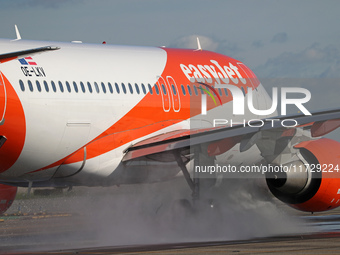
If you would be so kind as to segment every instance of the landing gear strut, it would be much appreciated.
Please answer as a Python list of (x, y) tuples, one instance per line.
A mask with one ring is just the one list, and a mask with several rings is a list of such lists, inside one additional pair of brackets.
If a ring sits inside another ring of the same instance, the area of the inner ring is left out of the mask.
[[(175, 151), (174, 154), (176, 161), (182, 172), (184, 176), (187, 183), (192, 191), (192, 196), (193, 204), (197, 203), (200, 199), (201, 194), (200, 193), (201, 189), (209, 188), (215, 184), (216, 180), (210, 173), (201, 172), (202, 167), (207, 166), (212, 166), (216, 163), (214, 157), (211, 157), (206, 153), (207, 149), (205, 145), (201, 145), (193, 147), (193, 156), (194, 164), (193, 177), (192, 179), (185, 164), (189, 162), (184, 162), (182, 157), (180, 151)], [(210, 176), (204, 176), (208, 174)]]

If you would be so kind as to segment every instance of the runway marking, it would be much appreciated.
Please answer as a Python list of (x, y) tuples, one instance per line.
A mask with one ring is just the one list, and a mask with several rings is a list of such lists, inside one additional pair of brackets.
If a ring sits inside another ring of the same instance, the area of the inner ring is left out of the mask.
[(73, 215), (71, 214), (53, 214), (51, 215), (46, 215), (36, 216), (32, 216), (32, 219), (39, 219), (46, 218), (61, 217), (69, 217)]
[(48, 218), (61, 217), (70, 217), (73, 215), (69, 213), (51, 214), (45, 214), (47, 213), (41, 214), (29, 214), (25, 213), (27, 214), (16, 214), (8, 215), (0, 217), (0, 222), (2, 222), (10, 220), (19, 220), (38, 219)]

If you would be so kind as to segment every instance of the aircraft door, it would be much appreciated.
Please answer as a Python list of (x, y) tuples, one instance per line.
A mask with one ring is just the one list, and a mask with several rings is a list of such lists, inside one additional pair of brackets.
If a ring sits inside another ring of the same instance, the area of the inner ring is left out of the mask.
[(173, 109), (175, 112), (179, 112), (181, 107), (180, 96), (179, 89), (178, 91), (177, 85), (175, 81), (171, 76), (167, 76), (166, 78), (169, 86), (171, 90), (172, 101)]
[(162, 100), (163, 108), (164, 112), (169, 112), (171, 107), (170, 95), (167, 83), (165, 81), (161, 76), (156, 77), (158, 78), (157, 84), (158, 84), (162, 98)]
[(2, 72), (0, 70), (0, 125), (2, 125), (4, 123), (5, 119), (4, 120), (6, 110), (7, 100), (6, 88), (5, 83)]

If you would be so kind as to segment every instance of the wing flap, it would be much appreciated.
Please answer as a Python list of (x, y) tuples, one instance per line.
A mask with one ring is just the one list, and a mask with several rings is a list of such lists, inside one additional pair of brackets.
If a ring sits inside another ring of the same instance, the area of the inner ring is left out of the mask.
[(316, 122), (312, 125), (311, 130), (312, 137), (318, 137), (323, 136), (331, 132), (339, 127), (340, 127), (340, 119), (330, 119), (332, 120), (320, 121)]
[[(326, 111), (316, 112), (311, 115), (296, 115), (273, 118), (263, 120), (258, 123), (252, 121), (252, 126), (244, 125), (239, 125), (231, 127), (221, 126), (207, 129), (189, 130), (179, 130), (169, 133), (160, 135), (140, 142), (128, 148), (125, 152), (122, 162), (153, 154), (169, 152), (177, 150), (184, 150), (188, 149), (192, 146), (203, 144), (207, 144), (214, 147), (214, 148), (222, 142), (227, 142), (231, 144), (222, 150), (230, 149), (230, 148), (237, 143), (242, 141), (242, 139), (252, 137), (262, 131), (269, 131), (273, 130), (281, 131), (283, 136), (290, 136), (290, 130), (294, 130), (299, 127), (311, 129), (314, 136), (323, 135), (332, 131), (340, 126), (340, 109), (336, 109)], [(292, 119), (298, 123), (298, 126), (294, 128), (290, 127), (282, 127), (282, 121)], [(255, 140), (250, 143), (255, 145)], [(215, 155), (213, 151), (211, 155)]]

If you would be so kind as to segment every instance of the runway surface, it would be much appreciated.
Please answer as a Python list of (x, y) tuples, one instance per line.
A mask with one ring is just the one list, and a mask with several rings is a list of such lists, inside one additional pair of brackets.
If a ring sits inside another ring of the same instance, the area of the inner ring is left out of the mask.
[[(203, 213), (191, 212), (183, 217), (183, 212), (173, 208), (172, 202), (167, 203), (163, 201), (172, 201), (183, 187), (180, 183), (133, 186), (122, 188), (83, 188), (67, 193), (45, 197), (33, 196), (29, 199), (24, 197), (17, 199), (6, 215), (0, 218), (0, 254), (163, 254), (340, 254), (340, 210), (336, 209), (327, 213), (314, 214), (300, 213), (261, 193), (243, 192), (244, 186), (237, 185), (231, 188), (235, 192), (223, 195), (224, 207), (218, 207), (216, 203), (213, 209), (202, 209)], [(170, 188), (176, 191), (161, 192)]]

